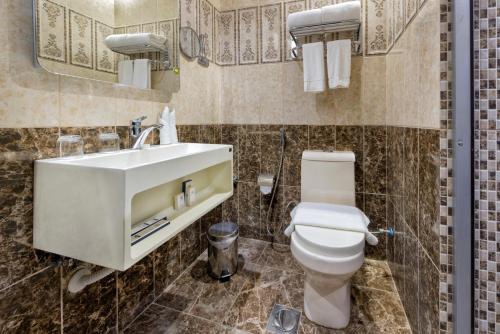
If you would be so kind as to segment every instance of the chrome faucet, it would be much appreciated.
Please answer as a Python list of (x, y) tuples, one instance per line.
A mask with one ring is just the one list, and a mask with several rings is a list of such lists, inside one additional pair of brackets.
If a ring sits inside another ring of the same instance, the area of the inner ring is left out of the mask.
[(132, 149), (143, 149), (145, 145), (145, 142), (151, 132), (155, 129), (159, 129), (164, 126), (161, 124), (156, 124), (149, 127), (143, 130), (142, 129), (142, 123), (147, 117), (142, 115), (142, 117), (132, 120), (130, 124), (130, 136), (133, 142)]

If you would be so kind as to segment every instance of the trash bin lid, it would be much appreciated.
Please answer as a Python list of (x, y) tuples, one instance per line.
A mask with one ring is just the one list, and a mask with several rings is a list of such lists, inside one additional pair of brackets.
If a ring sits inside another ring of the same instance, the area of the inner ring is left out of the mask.
[(213, 225), (209, 227), (208, 232), (208, 238), (211, 240), (215, 241), (219, 241), (234, 237), (238, 235), (239, 231), (238, 225), (232, 222), (222, 222)]

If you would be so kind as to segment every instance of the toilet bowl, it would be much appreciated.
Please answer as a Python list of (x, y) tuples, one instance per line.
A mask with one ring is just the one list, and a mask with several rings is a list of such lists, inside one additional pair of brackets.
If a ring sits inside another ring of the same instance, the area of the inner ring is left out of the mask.
[(362, 265), (364, 260), (364, 233), (328, 229), (306, 226), (297, 226), (291, 237), (291, 250), (294, 257), (305, 272), (304, 303), (304, 312), (308, 319), (323, 326), (333, 328), (343, 328), (348, 325), (350, 317), (350, 279)]
[(350, 291), (350, 278), (363, 266), (365, 241), (368, 232), (361, 231), (360, 226), (366, 217), (361, 211), (355, 208), (354, 173), (354, 154), (350, 152), (329, 152), (305, 151), (302, 158), (301, 203), (292, 213), (292, 223), (285, 233), (291, 233), (291, 253), (305, 272), (304, 301), (304, 313), (309, 320), (326, 327), (337, 329), (345, 328), (349, 324), (351, 304)]

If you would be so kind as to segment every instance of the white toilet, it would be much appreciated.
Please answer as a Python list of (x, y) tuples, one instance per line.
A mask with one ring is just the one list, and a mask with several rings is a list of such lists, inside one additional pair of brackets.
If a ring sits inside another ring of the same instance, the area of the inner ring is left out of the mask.
[[(304, 312), (308, 319), (323, 326), (337, 329), (347, 327), (350, 317), (350, 279), (363, 263), (366, 232), (349, 230), (349, 224), (355, 224), (358, 219), (367, 219), (361, 211), (355, 208), (354, 153), (350, 152), (332, 152), (304, 151), (302, 158), (301, 185), (301, 202), (292, 213), (292, 217), (302, 212), (302, 219), (310, 217), (310, 224), (304, 225), (297, 224), (292, 227), (291, 238), (291, 248), (292, 254), (305, 271)], [(341, 228), (322, 227), (321, 221), (327, 224), (332, 221), (344, 224)]]

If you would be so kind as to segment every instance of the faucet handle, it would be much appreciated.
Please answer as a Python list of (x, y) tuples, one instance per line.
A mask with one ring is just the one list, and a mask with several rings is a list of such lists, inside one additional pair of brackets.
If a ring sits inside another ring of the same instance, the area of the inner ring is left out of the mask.
[(146, 118), (147, 120), (147, 116), (141, 116), (141, 117), (134, 119), (131, 121), (131, 124), (141, 124), (143, 120), (144, 121)]

